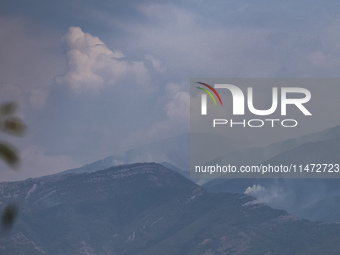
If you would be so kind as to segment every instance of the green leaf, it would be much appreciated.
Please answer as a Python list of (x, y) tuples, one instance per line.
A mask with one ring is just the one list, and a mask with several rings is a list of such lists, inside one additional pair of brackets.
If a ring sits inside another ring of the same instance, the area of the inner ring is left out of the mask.
[(2, 131), (13, 135), (19, 135), (17, 136), (23, 135), (26, 129), (26, 127), (24, 123), (19, 118), (13, 117), (14, 118), (6, 119), (4, 120), (2, 124), (1, 129)]
[(17, 167), (19, 162), (19, 157), (16, 148), (9, 144), (5, 142), (0, 142), (0, 156), (10, 167), (15, 168)]
[(2, 214), (2, 227), (7, 230), (10, 230), (13, 226), (18, 213), (18, 209), (16, 205), (12, 204), (10, 205), (8, 205), (4, 210)]
[(9, 103), (5, 103), (0, 106), (0, 114), (4, 116), (10, 115), (14, 113), (15, 112), (17, 107), (16, 103), (12, 102), (7, 102)]

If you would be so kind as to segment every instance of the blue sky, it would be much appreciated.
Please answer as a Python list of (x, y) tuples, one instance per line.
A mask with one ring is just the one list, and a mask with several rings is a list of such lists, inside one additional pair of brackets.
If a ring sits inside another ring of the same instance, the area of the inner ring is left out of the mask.
[(0, 102), (13, 100), (19, 103), (19, 116), (23, 118), (30, 128), (25, 138), (3, 137), (19, 147), (22, 158), (22, 169), (18, 172), (8, 171), (3, 163), (0, 178), (4, 180), (14, 180), (43, 175), (75, 167), (155, 141), (189, 132), (189, 83), (191, 77), (339, 77), (340, 59), (340, 3), (336, 1), (286, 1), (282, 2), (264, 1), (110, 1), (0, 1)]

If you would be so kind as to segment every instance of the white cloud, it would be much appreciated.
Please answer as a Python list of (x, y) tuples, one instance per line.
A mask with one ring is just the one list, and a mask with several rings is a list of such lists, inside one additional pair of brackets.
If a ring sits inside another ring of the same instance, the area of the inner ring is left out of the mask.
[(148, 54), (150, 55), (146, 55), (145, 58), (150, 61), (153, 67), (157, 72), (164, 73), (166, 70), (166, 68), (161, 61), (153, 56), (154, 55)]
[(143, 84), (147, 83), (149, 79), (148, 71), (142, 61), (134, 61), (130, 62), (123, 60), (124, 56), (122, 52), (110, 50), (99, 38), (83, 32), (80, 27), (70, 27), (69, 31), (63, 39), (68, 49), (67, 58), (68, 69), (65, 75), (56, 78), (56, 84), (68, 84), (75, 92), (82, 92), (87, 90), (98, 91), (102, 87), (115, 85), (120, 80), (126, 78), (132, 78), (136, 83)]
[(181, 90), (180, 86), (174, 83), (169, 83), (166, 87), (168, 97), (170, 98), (166, 106), (165, 110), (168, 117), (170, 121), (179, 122), (184, 123), (189, 122), (190, 108), (190, 96), (188, 92), (184, 91)]
[(148, 144), (152, 142), (185, 133), (189, 132), (190, 96), (188, 92), (184, 91), (181, 87), (185, 86), (186, 83), (179, 84), (173, 83), (169, 83), (166, 85), (165, 94), (163, 100), (165, 101), (164, 106), (164, 113), (165, 119), (161, 120), (156, 119), (152, 124), (151, 122), (147, 129), (139, 130), (135, 131), (131, 136), (126, 139), (121, 147), (126, 149)]

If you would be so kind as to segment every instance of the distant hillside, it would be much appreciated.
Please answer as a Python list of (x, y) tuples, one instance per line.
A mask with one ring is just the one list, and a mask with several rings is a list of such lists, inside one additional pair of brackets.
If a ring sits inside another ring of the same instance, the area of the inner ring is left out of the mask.
[[(157, 162), (167, 164), (172, 169), (180, 173), (185, 176), (189, 176), (190, 162), (190, 137), (200, 136), (200, 134), (191, 134), (188, 133), (169, 138), (132, 149), (116, 155), (112, 155), (105, 158), (78, 168), (68, 170), (61, 172), (61, 174), (70, 173), (74, 173), (93, 172), (114, 166), (125, 164), (132, 164), (138, 162)], [(241, 147), (243, 142), (228, 139), (228, 148), (223, 148), (223, 152), (230, 152)], [(210, 142), (217, 143), (221, 138), (215, 135), (207, 135), (206, 137)], [(204, 148), (202, 148), (202, 154), (204, 154)]]
[[(329, 217), (330, 212), (340, 211), (340, 206), (336, 203), (326, 203), (322, 202), (340, 195), (340, 178), (326, 179), (320, 178), (314, 179), (215, 179), (202, 186), (212, 192), (225, 192), (244, 193), (244, 192), (255, 197), (260, 201), (269, 205), (275, 208), (283, 209), (294, 215), (305, 218), (314, 220), (331, 221), (340, 221), (340, 214), (331, 213), (333, 217)], [(232, 153), (226, 158), (218, 160), (229, 160), (235, 164), (247, 164), (251, 165), (262, 164), (269, 164), (273, 165), (288, 164), (292, 163), (305, 165), (309, 163), (340, 163), (340, 126), (319, 133), (308, 135), (292, 140), (285, 141), (263, 148), (256, 148), (244, 150)], [(321, 204), (325, 207), (309, 212), (306, 208), (313, 208)]]

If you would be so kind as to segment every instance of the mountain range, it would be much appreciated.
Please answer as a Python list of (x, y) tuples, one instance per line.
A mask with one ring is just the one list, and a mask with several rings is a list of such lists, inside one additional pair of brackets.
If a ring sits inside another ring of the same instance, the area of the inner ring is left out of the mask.
[[(203, 179), (191, 179), (194, 183), (203, 184), (204, 188), (212, 192), (246, 193), (255, 197), (261, 202), (276, 208), (286, 210), (291, 214), (302, 218), (332, 222), (340, 221), (340, 204), (329, 201), (337, 201), (340, 194), (340, 179), (324, 179), (320, 178), (312, 179), (228, 179), (222, 178), (213, 180)], [(323, 131), (275, 143), (265, 147), (260, 147), (236, 149), (242, 145), (230, 139), (230, 146), (225, 149), (226, 155), (217, 158), (208, 164), (215, 164), (252, 165), (269, 163), (274, 164), (285, 162), (290, 163), (304, 163), (337, 162), (340, 151), (340, 125)], [(189, 146), (190, 137), (188, 133), (133, 149), (118, 155), (113, 155), (81, 167), (65, 171), (57, 174), (93, 172), (113, 166), (138, 162), (149, 162), (154, 160), (190, 179), (188, 170)], [(218, 142), (219, 137), (210, 136), (214, 143)], [(321, 204), (323, 209), (319, 208)]]
[(1, 233), (0, 244), (0, 253), (8, 255), (29, 254), (62, 254), (69, 255), (134, 254), (157, 255), (161, 254), (198, 255), (229, 254), (238, 255), (329, 254), (340, 254), (340, 245), (338, 236), (340, 232), (340, 225), (308, 221), (291, 216), (282, 210), (273, 209), (244, 194), (218, 193), (211, 193), (179, 174), (159, 164), (151, 163), (139, 163), (113, 167), (89, 173), (73, 173), (43, 177), (16, 182), (0, 183), (0, 207), (13, 202), (19, 205), (20, 210), (16, 224), (11, 231)]

